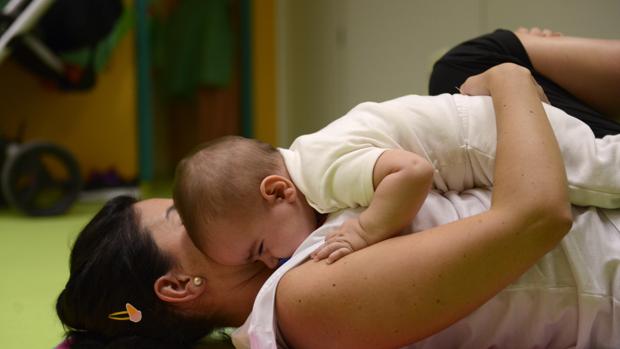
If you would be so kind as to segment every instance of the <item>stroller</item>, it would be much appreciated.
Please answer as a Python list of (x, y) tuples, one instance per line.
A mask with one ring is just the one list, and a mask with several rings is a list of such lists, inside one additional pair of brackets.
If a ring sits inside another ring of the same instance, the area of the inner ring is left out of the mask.
[(68, 210), (76, 200), (81, 189), (82, 183), (79, 165), (70, 152), (60, 146), (47, 142), (34, 142), (22, 143), (18, 141), (10, 141), (6, 139), (0, 139), (0, 163), (1, 169), (0, 176), (1, 188), (0, 203), (8, 204), (29, 215), (36, 216), (46, 216), (62, 214)]
[[(122, 0), (0, 0), (0, 64), (9, 54), (13, 55), (31, 71), (56, 83), (57, 87), (63, 90), (85, 90), (91, 88), (95, 83), (94, 57), (97, 44), (110, 33), (123, 9)], [(22, 143), (24, 126), (20, 128), (20, 135), (15, 139), (9, 139), (0, 134), (0, 204), (9, 204), (27, 214), (35, 216), (45, 216), (61, 214), (68, 210), (77, 198), (82, 187), (81, 173), (77, 162), (71, 153), (59, 145), (44, 141)], [(73, 67), (68, 67), (56, 54), (84, 48), (90, 49), (90, 61), (77, 74)]]
[[(66, 149), (48, 142), (36, 142), (22, 143), (20, 135), (16, 139), (0, 138), (0, 204), (8, 204), (29, 215), (38, 216), (45, 216), (61, 214), (68, 210), (77, 198), (82, 184), (79, 166), (76, 160)], [(39, 55), (54, 69), (61, 67), (53, 54), (36, 38), (28, 32), (51, 4), (53, 0), (9, 0), (2, 9), (0, 20), (0, 62), (7, 57), (17, 43), (28, 47)]]
[[(108, 34), (122, 11), (122, 4), (120, 0), (0, 0), (0, 63), (10, 54), (35, 73), (56, 82), (57, 87), (64, 90), (83, 90), (92, 87), (96, 81), (93, 60), (78, 74), (63, 63), (56, 53), (87, 47), (93, 51), (97, 43)], [(19, 136), (12, 140), (0, 135), (0, 205), (10, 205), (29, 215), (44, 216), (61, 214), (67, 211), (77, 198), (82, 186), (81, 172), (77, 161), (69, 151), (58, 145), (44, 141), (23, 143), (23, 124)]]

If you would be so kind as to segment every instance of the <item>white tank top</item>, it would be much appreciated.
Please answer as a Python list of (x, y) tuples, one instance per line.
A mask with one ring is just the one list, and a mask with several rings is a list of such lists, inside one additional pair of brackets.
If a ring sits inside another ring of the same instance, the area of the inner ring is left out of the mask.
[[(575, 220), (571, 231), (557, 247), (546, 255), (520, 278), (467, 317), (434, 335), (405, 348), (584, 348), (620, 348), (620, 210), (611, 210), (575, 208), (573, 212)], [(324, 236), (347, 219), (359, 213), (359, 210), (346, 210), (330, 215), (326, 223), (309, 236), (295, 252), (292, 258), (274, 272), (258, 293), (251, 313), (244, 325), (235, 331), (232, 336), (235, 348), (269, 349), (287, 348), (278, 331), (275, 315), (275, 293), (278, 282), (287, 271), (304, 262), (313, 251), (323, 243)], [(459, 194), (452, 192), (442, 195), (432, 192), (411, 226), (412, 233), (478, 213), (488, 209), (490, 202), (490, 191), (475, 189)]]

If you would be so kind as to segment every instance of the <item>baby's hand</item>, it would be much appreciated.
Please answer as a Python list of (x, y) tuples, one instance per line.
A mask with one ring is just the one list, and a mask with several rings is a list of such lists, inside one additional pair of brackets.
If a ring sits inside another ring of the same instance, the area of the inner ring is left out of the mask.
[(363, 228), (360, 224), (358, 219), (349, 219), (342, 224), (339, 228), (331, 232), (326, 236), (324, 244), (312, 253), (311, 257), (316, 261), (327, 258), (327, 263), (330, 264), (350, 253), (365, 247), (368, 245), (367, 241), (362, 237), (365, 233)]

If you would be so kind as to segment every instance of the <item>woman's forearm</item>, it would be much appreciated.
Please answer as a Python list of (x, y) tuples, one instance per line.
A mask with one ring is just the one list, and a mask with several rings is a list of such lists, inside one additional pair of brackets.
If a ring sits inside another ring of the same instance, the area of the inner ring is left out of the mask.
[(620, 105), (618, 101), (618, 92), (620, 88), (620, 40), (614, 40), (560, 36), (547, 37), (528, 33), (526, 29), (515, 33), (525, 48), (534, 68), (541, 74), (553, 81), (578, 99), (583, 101), (598, 111), (610, 117), (620, 118)]
[[(527, 69), (514, 65), (500, 65), (488, 74), (488, 85), (496, 114), (497, 130), (497, 146), (492, 207), (498, 209), (514, 210), (516, 206), (522, 211), (520, 217), (529, 221), (534, 217), (543, 221), (549, 220), (551, 225), (555, 224), (552, 220), (566, 221), (570, 214), (570, 209), (567, 190), (568, 186), (562, 157), (556, 139), (538, 95), (537, 86)], [(560, 231), (559, 237), (566, 233)]]

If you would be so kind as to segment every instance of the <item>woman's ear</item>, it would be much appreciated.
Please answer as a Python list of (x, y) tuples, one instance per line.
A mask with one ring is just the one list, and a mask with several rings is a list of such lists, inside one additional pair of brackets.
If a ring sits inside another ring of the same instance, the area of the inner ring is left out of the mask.
[(192, 282), (192, 277), (187, 275), (179, 274), (172, 270), (167, 273), (156, 280), (154, 284), (154, 291), (161, 300), (166, 302), (177, 303), (190, 301), (195, 299), (201, 295), (205, 290), (206, 287), (205, 282)]
[(260, 188), (261, 195), (268, 203), (275, 203), (281, 200), (285, 200), (287, 202), (293, 202), (296, 200), (297, 190), (293, 183), (285, 177), (278, 175), (270, 175), (265, 177), (261, 183)]

